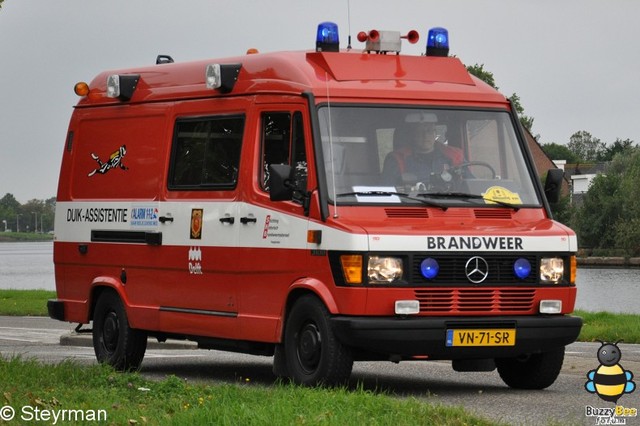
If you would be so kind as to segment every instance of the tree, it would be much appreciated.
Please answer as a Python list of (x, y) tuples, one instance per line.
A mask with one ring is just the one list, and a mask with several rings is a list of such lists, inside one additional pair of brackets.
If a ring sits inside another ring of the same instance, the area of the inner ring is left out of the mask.
[(557, 203), (550, 204), (551, 212), (552, 210), (553, 219), (559, 222), (568, 226), (571, 226), (572, 220), (575, 214), (575, 206), (571, 202), (571, 197), (568, 193), (568, 195), (560, 197)]
[(21, 211), (21, 205), (12, 194), (8, 193), (0, 199), (0, 221), (7, 221), (5, 222), (0, 222), (4, 225), (2, 229), (4, 232), (4, 226), (7, 229), (12, 229), (15, 227), (17, 229), (20, 217)]
[(11, 229), (15, 231), (26, 231), (28, 226), (29, 231), (48, 232), (53, 230), (55, 213), (56, 199), (55, 197), (45, 200), (32, 199), (22, 206), (12, 194), (8, 193), (0, 199), (0, 233), (6, 229)]
[(42, 224), (43, 216), (45, 212), (44, 207), (44, 201), (35, 199), (31, 199), (25, 204), (21, 208), (24, 220), (25, 227), (28, 226), (30, 231), (35, 232), (39, 230), (42, 232)]
[(492, 73), (484, 69), (484, 64), (475, 64), (467, 67), (467, 71), (491, 86), (497, 90), (499, 89), (495, 83), (494, 77)]
[(0, 0), (0, 8), (1, 10), (2, 6), (4, 0)]
[(600, 160), (605, 161), (611, 161), (617, 154), (622, 153), (628, 153), (634, 148), (633, 141), (629, 139), (622, 140), (618, 137), (615, 142), (611, 146), (606, 146)]
[(620, 204), (623, 200), (621, 195), (618, 191), (621, 177), (616, 174), (600, 174), (594, 178), (576, 214), (574, 228), (579, 238), (579, 245), (594, 249), (610, 249), (616, 247), (616, 238), (614, 232), (615, 226), (620, 217)]
[[(474, 64), (466, 67), (468, 72), (486, 83), (497, 90), (499, 90), (498, 86), (496, 85), (493, 73), (484, 69), (484, 64)], [(509, 98), (516, 112), (523, 127), (531, 132), (533, 124), (534, 118), (529, 116), (524, 115), (524, 108), (521, 103), (519, 96), (514, 92)]]
[(530, 116), (524, 115), (524, 108), (521, 103), (519, 96), (514, 92), (509, 99), (511, 102), (517, 113), (522, 126), (531, 132), (534, 120), (534, 118)]
[(550, 158), (554, 160), (565, 160), (569, 163), (576, 163), (578, 160), (577, 156), (565, 145), (554, 143), (548, 143), (546, 144), (542, 144), (541, 146), (546, 155)]
[(0, 199), (0, 207), (4, 208), (5, 209), (14, 213), (18, 212), (21, 206), (20, 204), (12, 194), (8, 193), (5, 196)]
[(616, 155), (604, 174), (596, 176), (586, 194), (583, 203), (576, 213), (574, 227), (580, 239), (580, 244), (591, 248), (608, 249), (621, 249), (631, 255), (640, 255), (640, 186), (636, 185), (640, 177), (640, 148), (632, 147), (625, 151)]
[(588, 162), (594, 162), (599, 161), (604, 157), (606, 145), (597, 138), (593, 137), (589, 132), (583, 130), (574, 133), (570, 138), (570, 140), (567, 146), (571, 152), (573, 152), (579, 161)]

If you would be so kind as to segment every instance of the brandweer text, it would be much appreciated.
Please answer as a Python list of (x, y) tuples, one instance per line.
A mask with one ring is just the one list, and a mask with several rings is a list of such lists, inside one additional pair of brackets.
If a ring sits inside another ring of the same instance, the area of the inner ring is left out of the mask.
[(481, 249), (496, 250), (523, 250), (523, 242), (521, 237), (427, 237), (427, 250), (477, 250)]

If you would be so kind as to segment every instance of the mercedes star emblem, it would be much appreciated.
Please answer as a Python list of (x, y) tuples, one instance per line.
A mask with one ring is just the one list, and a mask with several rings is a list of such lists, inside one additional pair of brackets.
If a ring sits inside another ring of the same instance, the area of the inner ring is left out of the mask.
[(487, 277), (489, 273), (489, 266), (486, 260), (478, 256), (474, 256), (468, 260), (465, 266), (465, 272), (467, 277), (469, 281), (473, 283), (478, 284), (484, 281)]

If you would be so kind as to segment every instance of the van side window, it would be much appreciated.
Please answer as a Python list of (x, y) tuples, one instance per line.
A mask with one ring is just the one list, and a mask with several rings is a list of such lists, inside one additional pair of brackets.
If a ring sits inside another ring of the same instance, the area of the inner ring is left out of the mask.
[(294, 176), (297, 189), (306, 190), (307, 176), (307, 163), (305, 147), (303, 119), (301, 112), (275, 112), (262, 114), (262, 160), (261, 183), (263, 189), (269, 192), (269, 178), (268, 167), (272, 164), (289, 164), (295, 169)]
[(185, 190), (212, 189), (234, 189), (237, 183), (242, 139), (245, 120), (244, 116), (227, 117), (211, 117), (191, 119), (181, 119), (176, 122), (169, 175), (169, 189)]

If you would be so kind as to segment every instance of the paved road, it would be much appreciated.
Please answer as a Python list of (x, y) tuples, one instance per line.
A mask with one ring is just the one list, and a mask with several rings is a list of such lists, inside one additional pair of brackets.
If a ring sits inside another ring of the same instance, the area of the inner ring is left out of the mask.
[[(585, 391), (586, 373), (599, 365), (596, 356), (599, 343), (576, 343), (569, 346), (562, 373), (554, 385), (543, 391), (519, 391), (507, 388), (495, 373), (455, 373), (448, 362), (404, 362), (398, 365), (386, 362), (363, 362), (355, 364), (351, 384), (362, 383), (365, 389), (387, 392), (447, 405), (459, 405), (488, 418), (505, 421), (510, 424), (523, 425), (557, 424), (596, 425), (597, 418), (585, 416), (585, 406), (614, 407)], [(272, 358), (213, 351), (189, 349), (182, 345), (171, 346), (172, 349), (163, 349), (160, 343), (148, 349), (141, 370), (142, 374), (153, 379), (174, 375), (196, 382), (251, 383), (268, 386), (275, 382), (271, 371)], [(96, 363), (89, 335), (78, 338), (72, 337), (73, 325), (39, 317), (0, 317), (0, 353), (5, 356), (19, 354), (24, 357), (34, 357), (45, 362), (57, 362), (67, 359), (74, 359), (81, 363)], [(622, 353), (621, 365), (640, 378), (640, 345), (628, 345), (621, 343)], [(617, 404), (640, 409), (640, 390), (620, 398)], [(625, 419), (627, 425), (640, 425), (640, 417)], [(63, 341), (75, 346), (61, 346), (61, 336)], [(640, 380), (636, 379), (636, 384), (640, 387)]]

